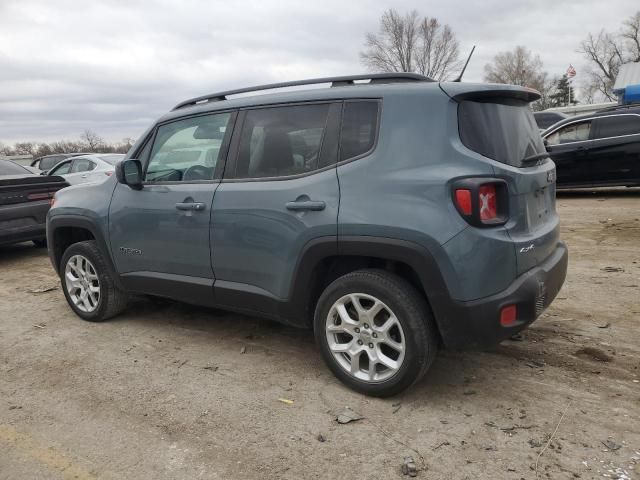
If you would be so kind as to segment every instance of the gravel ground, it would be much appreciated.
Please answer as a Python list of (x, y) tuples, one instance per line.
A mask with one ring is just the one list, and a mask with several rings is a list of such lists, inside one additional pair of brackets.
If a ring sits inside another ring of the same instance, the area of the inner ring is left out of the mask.
[[(368, 398), (347, 390), (325, 369), (310, 332), (295, 330), (262, 320), (168, 302), (137, 301), (122, 316), (101, 325), (83, 322), (69, 311), (45, 252), (27, 244), (0, 248), (0, 479), (61, 479), (332, 478), (402, 478), (401, 465), (406, 456), (414, 457), (420, 479), (640, 478), (640, 191), (620, 190), (596, 193), (564, 193), (558, 200), (563, 236), (571, 251), (568, 279), (557, 300), (519, 341), (509, 341), (487, 352), (442, 352), (424, 380), (405, 394), (386, 400)], [(338, 425), (334, 415), (347, 405), (364, 417), (361, 421)]]

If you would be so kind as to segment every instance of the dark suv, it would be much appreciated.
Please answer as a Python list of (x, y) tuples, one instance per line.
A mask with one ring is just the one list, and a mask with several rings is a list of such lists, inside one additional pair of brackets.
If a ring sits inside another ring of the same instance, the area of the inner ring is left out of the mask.
[(620, 106), (602, 110), (591, 114), (568, 118), (554, 125), (543, 133), (550, 155), (557, 165), (558, 187), (640, 186), (640, 104), (629, 106)]
[[(413, 74), (383, 74), (364, 77), (343, 77), (277, 84), (213, 94), (182, 102), (149, 129), (116, 168), (116, 175), (99, 185), (69, 187), (58, 194), (48, 217), (49, 253), (70, 307), (83, 319), (100, 322), (124, 310), (128, 293), (156, 295), (275, 319), (300, 327), (313, 327), (322, 356), (336, 376), (356, 390), (376, 396), (394, 395), (417, 381), (429, 368), (439, 347), (480, 347), (495, 344), (525, 328), (548, 306), (564, 283), (568, 251), (560, 239), (555, 203), (555, 165), (548, 158), (528, 104), (540, 98), (538, 92), (517, 86), (435, 82)], [(230, 98), (253, 91), (322, 83), (332, 87)]]

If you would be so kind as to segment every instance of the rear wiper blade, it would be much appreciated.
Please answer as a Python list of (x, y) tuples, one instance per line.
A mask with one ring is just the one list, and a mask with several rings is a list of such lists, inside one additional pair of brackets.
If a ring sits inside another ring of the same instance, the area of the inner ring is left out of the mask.
[(521, 161), (521, 163), (528, 163), (540, 160), (549, 157), (549, 153), (547, 152), (542, 152), (544, 153), (539, 153), (531, 155), (524, 157)]

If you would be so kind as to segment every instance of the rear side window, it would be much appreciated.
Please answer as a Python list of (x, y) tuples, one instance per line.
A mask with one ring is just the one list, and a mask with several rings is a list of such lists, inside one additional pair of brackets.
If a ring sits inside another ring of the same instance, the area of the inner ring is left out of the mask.
[(484, 156), (505, 164), (520, 167), (524, 158), (545, 152), (545, 148), (536, 123), (527, 102), (506, 99), (500, 102), (483, 102), (467, 100), (460, 102), (458, 109), (459, 132), (462, 143), (468, 148)]
[(640, 134), (640, 116), (634, 115), (619, 115), (621, 116), (616, 116), (600, 118), (594, 120), (594, 123), (597, 123), (596, 136), (597, 139), (628, 135)]
[(555, 145), (567, 143), (571, 143), (581, 141), (585, 141), (589, 139), (591, 127), (591, 121), (586, 121), (588, 122), (574, 123), (561, 128), (548, 137), (547, 138), (548, 145)]
[(77, 173), (89, 171), (94, 169), (96, 165), (89, 159), (81, 158), (73, 161), (73, 165), (70, 173)]
[(318, 169), (321, 146), (326, 127), (329, 108), (329, 104), (315, 104), (280, 107), (273, 107), (247, 111), (242, 129), (235, 173), (235, 178), (260, 178), (286, 176), (307, 173)]
[(341, 161), (356, 157), (368, 152), (373, 148), (377, 132), (378, 125), (378, 109), (379, 103), (376, 101), (350, 101), (345, 102), (343, 116), (340, 146), (340, 159)]

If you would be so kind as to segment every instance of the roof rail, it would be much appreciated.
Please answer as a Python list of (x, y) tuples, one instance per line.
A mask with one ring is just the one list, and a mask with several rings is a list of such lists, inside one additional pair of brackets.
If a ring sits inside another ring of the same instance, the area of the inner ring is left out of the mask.
[(214, 101), (224, 101), (230, 95), (282, 88), (297, 86), (330, 83), (332, 87), (354, 85), (356, 81), (362, 81), (369, 80), (371, 84), (381, 83), (418, 82), (434, 82), (433, 79), (418, 74), (410, 73), (382, 73), (380, 74), (368, 74), (348, 76), (340, 76), (276, 83), (225, 91), (193, 98), (180, 103), (171, 110), (173, 110), (196, 105), (202, 103), (206, 103)]
[(619, 110), (624, 109), (636, 108), (640, 108), (640, 103), (636, 102), (636, 103), (623, 104), (619, 104), (604, 108), (596, 110), (596, 112), (603, 112)]

